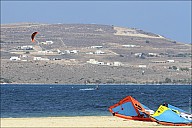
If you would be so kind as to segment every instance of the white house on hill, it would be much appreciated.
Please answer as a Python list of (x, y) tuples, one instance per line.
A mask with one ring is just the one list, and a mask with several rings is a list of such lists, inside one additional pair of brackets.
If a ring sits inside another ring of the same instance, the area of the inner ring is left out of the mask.
[(103, 48), (103, 46), (91, 46), (91, 48)]
[(12, 61), (17, 61), (22, 60), (20, 58), (16, 56), (13, 56), (9, 59)]

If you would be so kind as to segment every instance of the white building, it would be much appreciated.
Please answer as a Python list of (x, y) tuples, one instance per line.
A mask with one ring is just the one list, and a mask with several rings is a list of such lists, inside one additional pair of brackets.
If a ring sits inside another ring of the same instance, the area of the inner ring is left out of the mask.
[(135, 53), (135, 56), (140, 56), (144, 53)]
[(91, 46), (91, 48), (103, 48), (103, 46)]
[(135, 56), (140, 58), (144, 56), (144, 53), (135, 53)]
[(89, 53), (85, 53), (88, 54), (95, 54), (92, 52), (87, 52)]
[(79, 53), (78, 52), (78, 50), (73, 50), (71, 51), (70, 52), (70, 53), (75, 54)]
[(53, 44), (53, 41), (48, 41), (44, 42), (41, 42), (41, 44), (49, 45)]
[(44, 54), (53, 54), (53, 51), (45, 50), (47, 51), (38, 51), (38, 53), (46, 55)]
[(97, 64), (102, 65), (104, 65), (104, 62), (97, 62)]
[(19, 56), (21, 57), (19, 58), (28, 58), (28, 56), (24, 54)]
[(176, 62), (173, 60), (167, 60), (167, 62), (172, 63)]
[(21, 50), (33, 50), (33, 46), (29, 45), (25, 45), (27, 46), (18, 46), (18, 49)]
[(98, 50), (94, 52), (96, 53), (94, 54), (104, 54), (106, 53), (100, 50)]
[(120, 62), (115, 62), (114, 61), (113, 66), (121, 66), (123, 64)]
[(95, 64), (97, 64), (97, 62), (99, 62), (94, 59), (88, 59), (90, 60), (86, 62), (88, 63)]
[(132, 47), (130, 48), (137, 47), (136, 45), (135, 45), (121, 45), (124, 47), (130, 47), (128, 48)]
[(34, 57), (33, 60), (41, 60), (41, 57)]
[(50, 59), (46, 58), (38, 57), (34, 57), (33, 60), (41, 60), (48, 61)]
[(58, 49), (57, 48), (57, 53), (59, 54), (63, 53)]
[(148, 66), (144, 65), (140, 65), (137, 67), (142, 68), (146, 68)]
[(53, 41), (46, 41), (47, 44), (53, 44)]
[(106, 65), (111, 66), (109, 65), (113, 65), (109, 62), (107, 62)]
[(154, 56), (157, 57), (158, 56), (157, 53), (148, 53), (148, 55), (154, 57)]
[(18, 58), (20, 57), (14, 56), (9, 59), (12, 61), (20, 61), (22, 59)]
[(69, 50), (65, 50), (66, 55), (67, 54), (70, 54), (70, 51)]
[(72, 51), (68, 50), (64, 50), (66, 51), (63, 53), (70, 54), (76, 54), (80, 51), (76, 50), (70, 50)]

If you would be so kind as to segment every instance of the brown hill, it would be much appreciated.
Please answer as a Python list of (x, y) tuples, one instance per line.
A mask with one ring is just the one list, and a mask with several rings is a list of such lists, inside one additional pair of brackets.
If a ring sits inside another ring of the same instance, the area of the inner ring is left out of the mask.
[[(1, 81), (4, 82), (27, 83), (48, 83), (71, 84), (84, 84), (85, 82), (92, 83), (120, 83), (124, 84), (133, 83), (191, 83), (191, 45), (177, 42), (166, 38), (156, 34), (133, 28), (126, 28), (107, 25), (87, 24), (45, 24), (23, 23), (21, 24), (11, 24), (1, 25)], [(35, 36), (36, 42), (34, 43), (31, 42), (31, 35), (34, 31), (38, 31), (40, 33)], [(9, 60), (13, 56), (17, 56), (20, 60), (15, 61)], [(42, 59), (40, 60), (33, 60), (35, 59)]]

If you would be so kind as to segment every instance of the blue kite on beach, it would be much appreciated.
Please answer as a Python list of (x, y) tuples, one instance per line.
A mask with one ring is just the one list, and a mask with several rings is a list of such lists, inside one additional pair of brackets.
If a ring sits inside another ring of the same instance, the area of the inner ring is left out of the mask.
[(160, 106), (157, 110), (153, 115), (151, 115), (152, 120), (158, 123), (163, 125), (178, 126), (192, 125), (192, 114), (190, 114), (183, 110), (174, 106), (164, 103), (166, 104), (160, 105)]

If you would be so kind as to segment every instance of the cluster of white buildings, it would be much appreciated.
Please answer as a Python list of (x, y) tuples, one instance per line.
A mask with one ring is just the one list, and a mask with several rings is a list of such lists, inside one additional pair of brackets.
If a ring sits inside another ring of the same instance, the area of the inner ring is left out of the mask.
[(43, 54), (44, 55), (49, 54), (53, 54), (55, 52), (48, 50), (44, 50), (46, 51), (38, 51), (39, 54)]
[(49, 61), (51, 59), (39, 57), (34, 57), (33, 60), (38, 61)]
[(107, 63), (100, 61), (98, 61), (94, 59), (90, 59), (90, 60), (86, 62), (92, 64), (102, 65), (115, 66), (121, 66), (124, 65), (120, 62), (112, 62), (114, 63), (107, 62)]
[(27, 61), (28, 57), (28, 56), (24, 54), (25, 55), (15, 56), (10, 57), (10, 59), (8, 60), (13, 61)]
[(96, 54), (97, 55), (104, 54), (106, 53), (100, 50), (96, 50), (95, 52), (89, 52), (85, 54)]
[(94, 54), (104, 54), (106, 53), (100, 50), (96, 50)]
[(65, 50), (65, 53), (68, 54), (76, 54), (80, 51), (76, 50)]
[(76, 50), (66, 50), (63, 52), (58, 49), (57, 48), (57, 53), (62, 55), (67, 54), (76, 54), (80, 51)]
[(143, 55), (147, 55), (149, 57), (158, 57), (158, 54), (156, 53), (146, 53), (148, 54), (142, 53), (135, 53), (134, 55), (138, 57), (141, 57)]
[(152, 61), (152, 63), (175, 63), (175, 60), (167, 60), (165, 61)]
[(167, 60), (168, 63), (174, 63), (176, 61), (174, 60)]
[(153, 57), (157, 57), (159, 55), (156, 53), (148, 53), (148, 56)]
[(139, 68), (147, 68), (147, 65), (138, 65)]
[(29, 45), (25, 45), (27, 46), (19, 46), (18, 45), (17, 50), (33, 50), (33, 46)]
[(143, 53), (135, 53), (134, 55), (137, 57), (141, 57), (145, 54)]
[(12, 61), (20, 61), (22, 59), (16, 56), (13, 56), (9, 59)]
[(92, 46), (89, 48), (95, 48), (100, 49), (98, 48), (103, 48), (103, 46)]
[(140, 47), (142, 47), (138, 45), (134, 45), (128, 44), (130, 45), (121, 45), (124, 47), (129, 48)]
[(47, 41), (43, 42), (40, 42), (40, 44), (49, 45), (53, 44), (53, 41)]
[[(20, 57), (16, 56), (12, 56), (12, 58), (11, 56), (9, 60), (12, 61), (27, 61), (27, 58), (26, 60), (27, 57), (21, 57), (23, 56)], [(33, 60), (36, 60), (34, 61), (39, 60), (45, 60), (43, 61), (51, 60), (47, 58), (37, 57), (33, 57)], [(32, 58), (31, 57), (31, 59), (32, 59)]]
[[(57, 49), (56, 53), (63, 55), (66, 54), (76, 54), (80, 51), (76, 50), (66, 50), (63, 52), (58, 49)], [(38, 54), (44, 54), (42, 55), (50, 54), (54, 54), (55, 52), (54, 51), (46, 50), (44, 51), (38, 51)]]

